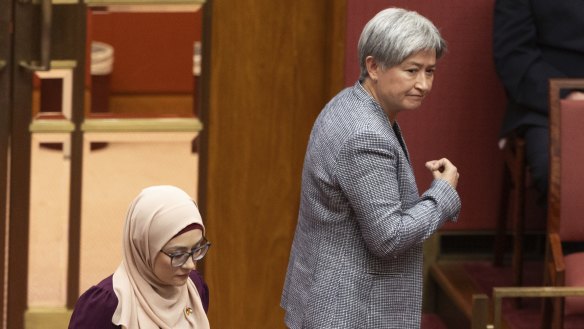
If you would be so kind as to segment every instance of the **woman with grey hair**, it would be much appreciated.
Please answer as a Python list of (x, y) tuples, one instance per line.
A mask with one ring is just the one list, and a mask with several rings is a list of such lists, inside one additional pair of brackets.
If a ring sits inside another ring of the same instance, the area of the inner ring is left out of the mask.
[(417, 189), (406, 145), (397, 122), (397, 113), (417, 109), (431, 90), (437, 59), (445, 53), (446, 46), (436, 27), (427, 19), (415, 12), (397, 8), (380, 11), (364, 28), (358, 46), (361, 74), (355, 85), (342, 91), (327, 104), (318, 117), (312, 130), (304, 161), (300, 210), (280, 306), (286, 311), (285, 323), (290, 329), (311, 328), (419, 328), (421, 320), (423, 242), (449, 219), (454, 220), (458, 215), (461, 204), (456, 189), (459, 175), (456, 167), (446, 158), (428, 161), (426, 167), (435, 179), (421, 197)]

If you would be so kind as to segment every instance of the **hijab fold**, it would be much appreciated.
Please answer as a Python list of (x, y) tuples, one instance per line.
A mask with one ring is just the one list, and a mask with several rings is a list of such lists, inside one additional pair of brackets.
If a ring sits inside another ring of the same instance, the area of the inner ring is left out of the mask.
[(113, 289), (119, 301), (111, 322), (124, 328), (139, 329), (185, 329), (189, 328), (208, 329), (209, 324), (196, 287), (190, 278), (184, 286), (172, 286), (163, 284), (154, 274), (155, 259), (164, 245), (186, 227), (192, 224), (199, 224), (204, 229), (202, 219), (194, 201), (182, 190), (173, 186), (154, 186), (143, 189), (131, 204), (126, 217), (123, 237), (123, 259), (113, 276)]

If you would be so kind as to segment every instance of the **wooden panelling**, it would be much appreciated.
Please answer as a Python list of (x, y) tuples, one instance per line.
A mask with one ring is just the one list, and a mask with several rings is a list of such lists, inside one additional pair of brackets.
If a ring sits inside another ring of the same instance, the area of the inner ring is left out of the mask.
[(333, 93), (338, 92), (342, 86), (344, 1), (319, 1), (307, 0), (289, 1), (253, 0), (247, 1), (224, 0), (212, 2), (209, 54), (210, 69), (204, 70), (207, 74), (209, 95), (201, 117), (205, 126), (201, 158), (202, 187), (200, 200), (209, 238), (213, 245), (205, 261), (204, 273), (211, 292), (210, 323), (215, 328), (284, 328), (283, 315), (279, 302), (298, 210), (302, 164), (309, 133), (315, 118)]
[[(7, 211), (8, 179), (7, 175), (9, 158), (8, 155), (10, 139), (9, 141), (11, 125), (10, 116), (12, 87), (11, 84), (11, 66), (10, 55), (12, 52), (12, 48), (10, 28), (12, 19), (12, 2), (7, 0), (0, 0), (0, 262), (5, 265), (7, 249), (6, 247), (7, 235)], [(0, 282), (5, 282), (6, 276), (3, 266), (0, 275)], [(4, 297), (7, 289), (3, 284), (0, 288), (0, 294)], [(6, 301), (3, 297), (0, 303), (0, 308), (5, 309), (6, 305)], [(7, 316), (1, 314), (0, 320), (4, 322)]]

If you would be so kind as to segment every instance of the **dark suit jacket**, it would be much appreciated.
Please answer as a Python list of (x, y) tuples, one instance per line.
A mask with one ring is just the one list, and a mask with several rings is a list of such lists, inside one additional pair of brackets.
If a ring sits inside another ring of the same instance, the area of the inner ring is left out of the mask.
[(584, 0), (496, 0), (494, 16), (493, 46), (495, 65), (499, 76), (504, 85), (509, 101), (502, 128), (503, 135), (523, 125), (548, 125), (548, 78), (584, 78)]
[(392, 127), (386, 113), (357, 82), (354, 87), (345, 89), (326, 106), (314, 124), (306, 154), (302, 177), (302, 191), (298, 222), (292, 247), (281, 303), (286, 312), (286, 324), (290, 329), (375, 328), (416, 329), (420, 327), (422, 291), (422, 243), (448, 219), (456, 217), (460, 208), (460, 200), (455, 189), (444, 180), (436, 179), (423, 195), (419, 195), (405, 145), (397, 123)]

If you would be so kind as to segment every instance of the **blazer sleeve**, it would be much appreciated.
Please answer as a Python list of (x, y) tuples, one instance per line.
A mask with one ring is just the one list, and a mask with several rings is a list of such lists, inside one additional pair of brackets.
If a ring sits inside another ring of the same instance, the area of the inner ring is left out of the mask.
[(529, 0), (496, 0), (494, 9), (493, 32), (493, 51), (496, 70), (510, 98), (515, 102), (541, 114), (548, 115), (548, 79), (565, 77), (565, 74), (543, 59), (541, 51), (538, 47), (536, 18), (533, 14)]
[[(398, 149), (402, 146), (394, 145), (385, 137), (369, 130), (354, 135), (342, 147), (337, 162), (337, 179), (358, 221), (362, 235), (369, 250), (377, 256), (385, 258), (395, 256), (422, 242), (438, 229), (449, 218), (456, 218), (462, 204), (456, 191), (446, 180), (434, 180), (430, 187), (421, 197), (417, 195), (405, 196), (400, 195), (400, 184), (408, 184), (403, 177), (397, 177), (411, 171), (410, 166), (404, 155), (401, 159)], [(404, 197), (418, 201), (406, 210), (402, 201)]]
[(99, 285), (92, 287), (82, 294), (76, 303), (69, 325), (68, 329), (113, 329), (120, 328), (112, 323), (112, 317), (118, 303), (117, 297), (112, 289)]

